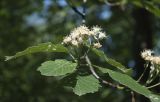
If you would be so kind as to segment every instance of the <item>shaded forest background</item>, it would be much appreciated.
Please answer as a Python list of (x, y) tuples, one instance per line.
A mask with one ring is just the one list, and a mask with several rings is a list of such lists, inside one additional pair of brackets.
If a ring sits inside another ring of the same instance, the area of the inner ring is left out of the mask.
[[(70, 89), (61, 85), (64, 83), (57, 81), (58, 78), (48, 77), (41, 76), (39, 72), (35, 69), (43, 62), (47, 60), (53, 60), (57, 58), (63, 58), (67, 56), (60, 54), (44, 53), (40, 53), (19, 58), (19, 59), (8, 61), (10, 62), (4, 62), (4, 56), (8, 55), (12, 55), (19, 51), (23, 50), (30, 46), (36, 45), (43, 42), (48, 42), (61, 43), (65, 35), (69, 34), (70, 30), (74, 28), (82, 23), (82, 18), (76, 13), (71, 8), (65, 0), (2, 0), (0, 2), (0, 102), (104, 102), (128, 102), (131, 100), (131, 96), (129, 92), (125, 92), (113, 89), (107, 86), (103, 88), (101, 88), (99, 92), (93, 94), (89, 94), (79, 97), (73, 93)], [(103, 49), (107, 55), (113, 58), (122, 63), (129, 68), (133, 68), (134, 72), (133, 77), (136, 79), (143, 71), (143, 66), (144, 62), (140, 56), (140, 52), (144, 49), (154, 49), (158, 53), (160, 53), (160, 39), (159, 41), (160, 33), (160, 8), (159, 10), (160, 4), (159, 0), (141, 0), (141, 2), (136, 0), (109, 0), (113, 3), (121, 3), (116, 6), (112, 6), (105, 0), (88, 0), (86, 6), (87, 13), (86, 16), (86, 25), (89, 26), (98, 25), (102, 27), (108, 36), (107, 40), (103, 42)], [(82, 0), (67, 0), (72, 3), (78, 10), (82, 11)], [(136, 95), (137, 100), (142, 101), (148, 101), (143, 97)], [(97, 63), (101, 63), (101, 61), (97, 61), (93, 55), (93, 60), (97, 62)], [(158, 92), (159, 88), (153, 90)], [(143, 78), (142, 83), (146, 80)]]

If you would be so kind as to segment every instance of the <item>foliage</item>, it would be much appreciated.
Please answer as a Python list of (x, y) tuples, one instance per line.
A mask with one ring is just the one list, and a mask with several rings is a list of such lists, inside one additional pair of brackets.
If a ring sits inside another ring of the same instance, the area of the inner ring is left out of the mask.
[(92, 49), (95, 54), (102, 58), (104, 58), (107, 63), (113, 66), (118, 69), (124, 73), (132, 75), (130, 74), (132, 74), (132, 70), (130, 69), (128, 69), (120, 63), (113, 59), (106, 56), (104, 52), (96, 49), (94, 49), (96, 48)]
[[(75, 35), (72, 35), (63, 39), (63, 44), (67, 46), (65, 48), (62, 44), (57, 46), (50, 43), (43, 46), (45, 44), (41, 44), (35, 47), (35, 46), (29, 48), (23, 51), (18, 53), (14, 56), (9, 58), (12, 59), (18, 57), (22, 55), (24, 55), (32, 53), (46, 51), (46, 52), (50, 51), (57, 52), (66, 52), (68, 47), (68, 51), (69, 55), (73, 58), (72, 60), (76, 62), (74, 63), (70, 62), (66, 60), (62, 60), (48, 61), (44, 62), (38, 69), (38, 71), (40, 71), (42, 75), (47, 76), (60, 76), (65, 75), (69, 73), (74, 73), (76, 69), (77, 68), (75, 67), (80, 68), (82, 63), (80, 62), (81, 57), (84, 57), (86, 61), (86, 65), (90, 70), (91, 72), (89, 76), (78, 76), (77, 78), (77, 82), (73, 90), (76, 94), (80, 96), (89, 93), (97, 92), (100, 86), (99, 83), (100, 80), (103, 83), (119, 88), (119, 86), (110, 83), (100, 78), (101, 77), (97, 74), (92, 66), (96, 67), (104, 73), (108, 73), (112, 79), (127, 87), (131, 90), (143, 95), (146, 97), (151, 98), (149, 99), (153, 102), (159, 100), (160, 100), (158, 95), (155, 95), (150, 91), (146, 87), (139, 84), (133, 79), (129, 76), (123, 73), (126, 73), (128, 73), (128, 71), (123, 65), (116, 61), (107, 57), (104, 53), (104, 52), (97, 50), (97, 46), (94, 46), (94, 40), (90, 40), (92, 36), (94, 39), (98, 40), (102, 40), (99, 36), (101, 32), (101, 28), (97, 27), (93, 27), (91, 31), (85, 26), (84, 25), (75, 29), (70, 33)], [(88, 54), (90, 49), (94, 52), (100, 57), (104, 58), (106, 62), (115, 67), (123, 72), (122, 73), (111, 70), (109, 69), (102, 68), (98, 66), (92, 65), (89, 58), (88, 59)], [(83, 46), (89, 47), (88, 48), (88, 49), (82, 52), (76, 52), (78, 55), (72, 55), (74, 50), (75, 51)], [(84, 72), (83, 73), (87, 72), (87, 70), (83, 68)], [(91, 42), (89, 43), (85, 43), (87, 40)], [(76, 34), (76, 37), (76, 38), (72, 39), (73, 36), (75, 37)], [(77, 40), (81, 38), (81, 41)], [(83, 54), (79, 55), (81, 54), (79, 53), (85, 53)], [(103, 38), (105, 37), (107, 36), (103, 36)], [(100, 45), (99, 41), (98, 41), (99, 45)], [(75, 41), (76, 43), (75, 39), (77, 42), (76, 44)], [(8, 57), (7, 60), (9, 60)], [(52, 45), (54, 46), (49, 46)]]
[(108, 73), (110, 77), (114, 79), (116, 81), (122, 84), (123, 85), (127, 86), (129, 88), (134, 91), (147, 97), (150, 98), (150, 99), (152, 102), (157, 101), (158, 102), (160, 99), (158, 95), (155, 95), (144, 86), (143, 86), (139, 84), (133, 79), (127, 75), (114, 71), (106, 68), (102, 68), (97, 66), (94, 67), (96, 67), (104, 73)]
[(160, 5), (160, 1), (155, 0), (151, 1), (141, 0), (143, 1), (135, 0), (128, 0), (131, 2), (135, 5), (139, 7), (142, 7), (143, 9), (143, 7), (147, 10), (151, 12), (157, 16), (160, 17), (160, 10), (158, 6), (159, 3)]
[(57, 44), (55, 45), (50, 42), (46, 43), (43, 43), (36, 46), (30, 47), (25, 50), (21, 52), (16, 53), (14, 56), (6, 56), (6, 61), (11, 59), (19, 57), (24, 55), (40, 52), (63, 52), (67, 53), (67, 49), (61, 45), (59, 44)]
[[(0, 3), (1, 4), (0, 9), (0, 32), (1, 30), (0, 38), (0, 47), (1, 45), (0, 54), (0, 66), (1, 70), (0, 72), (1, 76), (0, 81), (0, 98), (2, 102), (18, 101), (29, 102), (37, 101), (40, 102), (48, 102), (52, 101), (69, 102), (73, 101), (77, 102), (86, 102), (90, 101), (95, 102), (105, 100), (103, 101), (108, 101), (113, 100), (113, 102), (117, 102), (117, 100), (122, 100), (122, 102), (129, 101), (127, 94), (122, 92), (102, 87), (98, 93), (85, 95), (80, 98), (70, 93), (70, 89), (62, 87), (62, 85), (59, 85), (58, 77), (41, 77), (38, 72), (34, 71), (36, 67), (40, 66), (40, 64), (46, 60), (52, 60), (66, 58), (67, 60), (71, 60), (69, 56), (63, 56), (66, 55), (68, 51), (64, 50), (63, 53), (56, 53), (52, 50), (46, 51), (48, 44), (55, 46), (60, 45), (62, 49), (67, 49), (58, 42), (62, 42), (63, 34), (65, 34), (77, 24), (82, 20), (77, 14), (73, 13), (72, 9), (68, 5), (59, 3), (59, 0), (52, 0), (51, 5), (46, 7), (44, 2), (41, 0), (30, 1), (26, 0), (1, 0)], [(91, 1), (88, 0), (87, 3), (87, 21), (87, 25), (101, 25), (107, 33), (111, 35), (111, 39), (110, 39), (103, 43), (103, 49), (106, 54), (107, 51), (107, 60), (105, 62), (101, 62), (101, 60), (94, 59), (95, 55), (90, 56), (90, 57), (96, 65), (104, 65), (106, 62), (124, 74), (131, 75), (132, 71), (116, 61), (120, 61), (127, 66), (129, 62), (133, 57), (130, 49), (133, 49), (132, 42), (133, 32), (134, 19), (131, 14), (135, 9), (144, 8), (159, 17), (159, 0), (152, 0), (148, 1), (144, 0), (117, 0), (122, 2), (118, 7), (114, 7), (106, 5), (103, 0), (99, 0)], [(28, 55), (15, 61), (2, 62), (5, 55), (9, 55), (13, 54), (18, 51), (22, 50), (31, 45), (36, 45), (34, 53), (41, 52), (47, 52), (47, 54), (40, 53), (32, 55), (27, 49), (21, 52), (14, 56), (7, 57), (6, 61), (11, 58), (15, 58), (19, 57), (23, 55)], [(32, 24), (28, 24), (27, 18), (35, 14), (37, 14), (39, 18), (45, 19), (46, 23), (34, 25), (33, 23), (39, 19), (32, 20)], [(159, 22), (158, 18), (151, 18), (154, 20), (151, 22), (155, 27), (154, 32), (155, 36), (154, 40), (155, 44), (157, 41), (159, 30)], [(99, 16), (105, 12), (109, 12), (112, 15), (108, 18), (104, 18)], [(52, 40), (54, 43), (42, 43), (47, 46), (43, 47), (37, 48), (38, 44), (37, 43), (47, 42)], [(151, 99), (154, 102), (159, 102), (156, 97), (160, 97), (157, 95), (153, 95)], [(74, 5), (81, 6), (82, 2), (72, 0)], [(102, 98), (101, 92), (108, 92)], [(77, 74), (81, 68), (79, 68), (73, 73)], [(110, 58), (109, 56), (111, 56), (117, 60), (115, 60)], [(88, 75), (84, 75), (79, 75), (83, 77)], [(83, 93), (88, 93), (93, 91), (89, 91)], [(92, 97), (98, 97), (95, 99)], [(74, 77), (78, 79), (75, 75)], [(88, 68), (85, 70), (88, 71)]]

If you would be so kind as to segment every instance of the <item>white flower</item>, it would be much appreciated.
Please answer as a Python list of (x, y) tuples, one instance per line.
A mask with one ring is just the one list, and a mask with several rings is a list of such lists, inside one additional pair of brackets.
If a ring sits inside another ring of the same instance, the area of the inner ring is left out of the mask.
[(73, 44), (71, 45), (78, 46), (78, 41), (74, 40), (73, 39), (71, 43)]
[(90, 32), (89, 34), (90, 30), (87, 28), (89, 27), (87, 27), (83, 25), (79, 27), (74, 29), (71, 33), (70, 36), (71, 34), (72, 39), (76, 39), (80, 37), (82, 37), (82, 38), (86, 36), (86, 35), (89, 36), (90, 36)]
[(141, 54), (142, 58), (146, 59), (146, 58), (151, 56), (153, 52), (154, 51), (148, 50), (144, 50)]
[(153, 56), (152, 60), (151, 61), (156, 64), (159, 64), (160, 66), (160, 57), (158, 56)]
[(89, 30), (89, 35), (92, 36), (94, 36), (96, 33), (95, 32), (91, 30), (90, 32)]
[(89, 35), (90, 29), (89, 31), (88, 27), (84, 26), (81, 26), (76, 29), (79, 30), (80, 34), (83, 35)]
[(95, 43), (94, 42), (93, 47), (98, 48), (102, 47), (103, 46), (99, 43)]
[(78, 32), (75, 28), (70, 34), (71, 38), (74, 39), (78, 38), (80, 36), (79, 31)]
[(79, 43), (83, 43), (83, 41), (82, 37), (80, 37), (77, 39)]
[(106, 37), (105, 33), (103, 32), (99, 32), (98, 39), (102, 39)]
[(68, 36), (64, 38), (63, 43), (67, 44), (70, 43), (72, 39), (70, 39), (72, 38)]
[(149, 61), (155, 64), (159, 64), (160, 66), (160, 56), (154, 56), (152, 55), (153, 51), (149, 50), (146, 50), (142, 52), (141, 55), (144, 60)]
[(100, 32), (102, 29), (100, 27), (96, 26), (95, 25), (92, 29), (93, 32), (96, 33)]
[(90, 42), (95, 44), (92, 45), (96, 48), (100, 48), (102, 45), (99, 43), (95, 43), (96, 40), (96, 42), (100, 42), (98, 41), (106, 37), (105, 33), (101, 31), (102, 29), (100, 27), (96, 26), (90, 29), (84, 25), (83, 25), (81, 26), (80, 26), (72, 30), (69, 36), (65, 37), (62, 43), (63, 44), (70, 44), (74, 46), (79, 46), (77, 45), (84, 44), (82, 43), (86, 41), (90, 38), (93, 38), (94, 39), (93, 42)]
[(90, 32), (90, 35), (95, 36), (93, 37), (97, 40), (101, 40), (105, 38), (106, 36), (105, 32), (102, 32), (102, 28), (101, 28), (97, 26), (95, 26), (95, 28), (94, 26)]

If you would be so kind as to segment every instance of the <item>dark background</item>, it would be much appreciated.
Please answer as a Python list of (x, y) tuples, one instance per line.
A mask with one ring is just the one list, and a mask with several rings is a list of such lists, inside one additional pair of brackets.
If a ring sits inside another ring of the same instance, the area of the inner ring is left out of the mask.
[[(60, 43), (65, 35), (69, 34), (70, 30), (81, 24), (82, 20), (81, 16), (74, 12), (65, 0), (0, 0), (0, 102), (131, 102), (131, 96), (129, 92), (118, 91), (114, 89), (107, 87), (101, 88), (99, 92), (93, 94), (89, 94), (79, 97), (70, 90), (64, 87), (57, 79), (53, 77), (49, 77), (41, 76), (39, 72), (35, 70), (43, 62), (47, 60), (59, 58), (63, 58), (64, 56), (60, 54), (44, 53), (39, 53), (32, 55), (30, 55), (6, 62), (4, 60), (4, 56), (9, 55), (13, 55), (17, 52), (25, 49), (30, 46), (37, 45), (38, 43), (47, 42)], [(144, 62), (140, 56), (140, 52), (144, 49), (154, 49), (158, 53), (160, 49), (160, 39), (159, 41), (160, 33), (160, 18), (159, 20), (160, 11), (159, 7), (160, 5), (159, 0), (141, 0), (141, 2), (136, 0), (107, 0), (115, 3), (120, 2), (119, 6), (112, 6), (105, 2), (106, 0), (88, 0), (86, 6), (86, 25), (90, 27), (94, 25), (98, 25), (102, 27), (108, 36), (107, 40), (103, 42), (103, 49), (107, 55), (115, 59), (123, 64), (128, 67), (133, 68), (134, 72), (133, 76), (136, 80), (143, 71), (143, 66)], [(78, 10), (82, 11), (82, 0), (67, 0), (73, 4)], [(136, 95), (136, 100), (140, 102), (147, 102), (146, 98)], [(146, 2), (151, 2), (151, 5), (147, 6)], [(144, 82), (146, 78), (144, 77), (141, 83), (145, 83)], [(146, 10), (147, 7), (150, 7), (149, 11)], [(158, 88), (153, 90), (158, 92)]]

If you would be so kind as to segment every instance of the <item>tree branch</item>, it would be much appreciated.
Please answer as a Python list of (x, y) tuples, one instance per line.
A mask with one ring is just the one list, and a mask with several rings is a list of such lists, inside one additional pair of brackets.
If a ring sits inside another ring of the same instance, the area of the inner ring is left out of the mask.
[(145, 67), (144, 71), (143, 72), (138, 79), (137, 82), (141, 82), (140, 81), (146, 72), (147, 69), (149, 65), (149, 62), (147, 62), (144, 67)]
[(85, 14), (81, 13), (74, 5), (67, 0), (66, 0), (67, 4), (72, 8), (72, 10), (83, 18), (85, 18)]
[(87, 55), (86, 54), (85, 58), (88, 65), (93, 76), (97, 79), (104, 84), (106, 84), (113, 87), (118, 88), (119, 88), (119, 85), (116, 85), (107, 81), (100, 78), (98, 74), (97, 74), (92, 66), (91, 62)]
[(110, 6), (117, 6), (122, 4), (119, 2), (114, 3), (110, 3), (108, 0), (104, 0), (105, 3)]
[(151, 86), (146, 87), (149, 89), (160, 85), (160, 82)]

